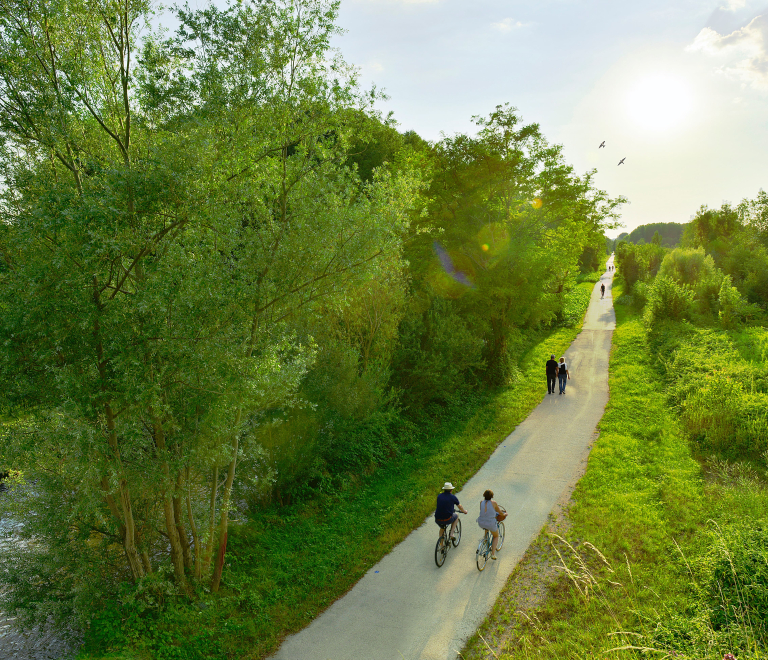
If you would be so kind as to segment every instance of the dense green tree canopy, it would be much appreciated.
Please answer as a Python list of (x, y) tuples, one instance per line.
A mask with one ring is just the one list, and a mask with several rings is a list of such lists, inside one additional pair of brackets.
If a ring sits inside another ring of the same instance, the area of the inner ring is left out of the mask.
[[(0, 38), (0, 86), (3, 192), (2, 358), (3, 394), (8, 405), (35, 414), (5, 431), (6, 455), (15, 465), (44, 469), (61, 490), (74, 491), (82, 504), (71, 512), (67, 524), (101, 526), (121, 541), (134, 580), (153, 570), (153, 546), (168, 538), (177, 582), (185, 588), (188, 572), (199, 577), (210, 566), (214, 540), (213, 516), (219, 502), (218, 545), (212, 588), (218, 588), (226, 543), (228, 507), (238, 458), (246, 449), (238, 442), (247, 416), (274, 405), (289, 405), (316, 352), (311, 339), (296, 336), (298, 318), (334, 301), (343, 302), (350, 288), (378, 275), (381, 263), (397, 260), (417, 181), (407, 172), (374, 176), (365, 184), (344, 165), (351, 139), (365, 140), (365, 127), (359, 116), (369, 102), (342, 61), (326, 58), (338, 4), (317, 1), (235, 5), (225, 10), (181, 11), (179, 37), (165, 41), (140, 31), (151, 16), (148, 2), (65, 1), (54, 3), (4, 2)], [(200, 521), (209, 498), (212, 504), (207, 532)], [(217, 501), (219, 467), (226, 469), (222, 497)], [(187, 527), (191, 527), (195, 556), (191, 554)]]
[(579, 275), (600, 268), (605, 229), (614, 222), (620, 202), (593, 187), (593, 171), (579, 177), (564, 161), (561, 147), (547, 143), (537, 124), (524, 124), (514, 107), (502, 106), (476, 120), (477, 134), (445, 137), (434, 145), (396, 128), (372, 109), (378, 94), (360, 90), (354, 70), (330, 49), (339, 3), (322, 0), (284, 0), (178, 10), (179, 29), (172, 37), (151, 30), (152, 6), (142, 0), (0, 0), (0, 403), (9, 420), (0, 425), (0, 465), (13, 467), (35, 482), (9, 503), (36, 546), (21, 546), (0, 558), (4, 599), (14, 607), (86, 617), (122, 578), (139, 586), (168, 573), (179, 593), (219, 589), (225, 564), (230, 513), (270, 501), (287, 503), (373, 470), (410, 441), (415, 418), (429, 406), (470, 388), (505, 385), (514, 371), (523, 334), (565, 322), (565, 305)]

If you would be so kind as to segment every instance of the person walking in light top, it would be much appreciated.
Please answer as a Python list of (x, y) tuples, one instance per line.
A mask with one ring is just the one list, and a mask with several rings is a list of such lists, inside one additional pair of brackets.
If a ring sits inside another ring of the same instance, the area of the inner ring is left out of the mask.
[(567, 365), (564, 357), (561, 357), (558, 367), (559, 391), (561, 395), (565, 393), (567, 379), (569, 378), (569, 373)]

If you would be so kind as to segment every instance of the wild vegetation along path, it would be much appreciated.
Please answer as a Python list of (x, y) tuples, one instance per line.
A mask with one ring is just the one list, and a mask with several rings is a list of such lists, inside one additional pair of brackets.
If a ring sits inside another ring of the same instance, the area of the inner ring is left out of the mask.
[[(369, 571), (353, 588), (304, 630), (288, 638), (274, 656), (275, 660), (455, 660), (466, 639), (474, 632), (494, 604), (503, 585), (557, 503), (577, 479), (608, 399), (608, 361), (615, 320), (611, 292), (613, 271), (607, 272), (595, 286), (582, 330), (565, 355), (571, 375), (565, 395), (546, 395), (540, 405), (505, 439), (474, 477), (456, 494), (470, 514), (462, 517), (463, 533), (460, 546), (450, 552), (442, 569), (434, 564), (434, 548), (439, 531), (431, 517)], [(482, 573), (476, 569), (475, 552), (481, 533), (476, 523), (483, 491), (492, 488), (496, 500), (508, 510), (506, 540), (497, 562), (490, 561)], [(541, 392), (547, 392), (544, 363), (548, 356), (541, 358)], [(600, 298), (600, 282), (606, 285), (605, 299)], [(435, 496), (442, 484), (435, 483)], [(440, 479), (451, 480), (450, 472)]]

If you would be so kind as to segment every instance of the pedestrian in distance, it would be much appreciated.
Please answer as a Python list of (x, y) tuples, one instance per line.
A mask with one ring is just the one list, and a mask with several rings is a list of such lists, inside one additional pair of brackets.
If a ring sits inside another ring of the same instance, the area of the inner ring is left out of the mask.
[(558, 367), (559, 391), (560, 396), (565, 393), (566, 385), (569, 374), (568, 368), (564, 357), (561, 357)]
[(600, 286), (601, 292), (601, 299), (604, 298), (605, 288), (605, 284), (603, 283), (601, 283), (601, 288)]
[(498, 522), (504, 520), (506, 515), (493, 498), (494, 494), (492, 490), (486, 490), (480, 503), (480, 514), (477, 520), (478, 525), (483, 529), (487, 529), (491, 532), (493, 539), (491, 547), (491, 559), (496, 560), (496, 551), (499, 539)]
[(546, 370), (548, 393), (553, 394), (554, 392), (557, 375), (558, 364), (555, 358), (555, 354), (552, 354), (546, 364)]

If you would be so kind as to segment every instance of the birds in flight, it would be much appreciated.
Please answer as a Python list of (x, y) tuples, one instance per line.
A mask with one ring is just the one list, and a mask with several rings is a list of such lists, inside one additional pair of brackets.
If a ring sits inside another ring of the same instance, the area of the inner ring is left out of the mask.
[[(605, 140), (603, 140), (600, 144), (598, 148), (604, 148), (605, 146)], [(624, 164), (626, 157), (624, 157), (619, 161), (618, 165)]]

